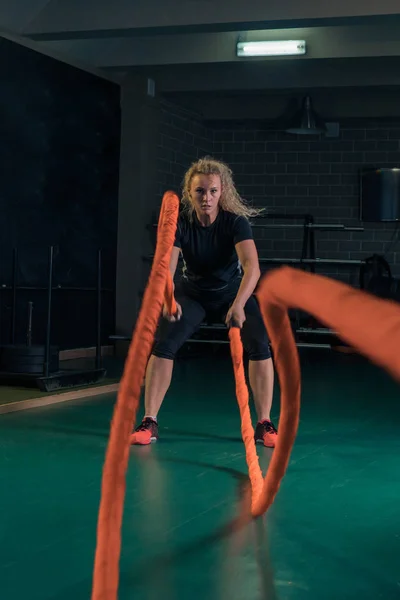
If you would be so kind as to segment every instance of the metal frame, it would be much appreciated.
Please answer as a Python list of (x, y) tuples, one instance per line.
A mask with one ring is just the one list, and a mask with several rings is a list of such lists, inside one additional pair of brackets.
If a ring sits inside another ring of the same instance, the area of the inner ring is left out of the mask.
[[(24, 383), (34, 380), (39, 387), (46, 390), (62, 387), (70, 387), (68, 384), (75, 380), (81, 384), (97, 381), (107, 373), (102, 367), (101, 344), (101, 336), (102, 330), (101, 326), (102, 310), (102, 292), (111, 290), (102, 289), (102, 249), (97, 250), (97, 280), (95, 288), (53, 286), (54, 264), (54, 246), (49, 246), (48, 251), (48, 263), (47, 286), (18, 286), (18, 248), (13, 248), (12, 273), (12, 286), (4, 285), (0, 287), (0, 293), (6, 290), (11, 290), (12, 295), (10, 341), (11, 345), (15, 345), (16, 331), (16, 313), (17, 291), (24, 290), (47, 291), (46, 330), (43, 369), (42, 378), (36, 374), (20, 374), (0, 373), (0, 379), (10, 379), (15, 380), (20, 379)], [(66, 372), (61, 372), (50, 375), (50, 357), (53, 291), (94, 291), (96, 295), (96, 341), (95, 370), (73, 370)]]

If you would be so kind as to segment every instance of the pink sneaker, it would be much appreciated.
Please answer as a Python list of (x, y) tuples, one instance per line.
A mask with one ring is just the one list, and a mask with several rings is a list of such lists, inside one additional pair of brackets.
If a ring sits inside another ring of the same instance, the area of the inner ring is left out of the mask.
[(135, 430), (132, 434), (130, 440), (131, 445), (147, 445), (158, 440), (158, 425), (156, 421), (148, 417), (145, 417), (142, 422)]
[(257, 423), (255, 434), (255, 442), (263, 445), (270, 448), (274, 448), (276, 444), (278, 433), (275, 427), (271, 421), (266, 420)]

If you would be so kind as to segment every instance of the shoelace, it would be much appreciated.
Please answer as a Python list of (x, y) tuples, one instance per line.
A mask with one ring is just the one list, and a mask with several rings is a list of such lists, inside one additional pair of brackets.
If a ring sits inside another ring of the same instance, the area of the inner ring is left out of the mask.
[(277, 433), (275, 428), (272, 423), (268, 421), (264, 421), (262, 424), (263, 428), (264, 429), (266, 433)]
[(136, 430), (137, 431), (146, 431), (151, 428), (152, 424), (155, 423), (152, 419), (146, 418), (148, 419), (144, 419), (141, 424)]

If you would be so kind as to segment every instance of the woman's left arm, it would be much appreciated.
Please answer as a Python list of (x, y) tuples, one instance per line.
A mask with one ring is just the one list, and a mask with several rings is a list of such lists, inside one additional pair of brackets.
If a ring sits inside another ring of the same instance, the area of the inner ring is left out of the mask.
[(232, 319), (236, 321), (241, 328), (245, 320), (244, 306), (254, 291), (261, 275), (259, 265), (258, 253), (254, 242), (251, 238), (238, 243), (235, 246), (238, 257), (243, 269), (243, 276), (242, 281), (235, 299), (226, 317), (227, 326)]

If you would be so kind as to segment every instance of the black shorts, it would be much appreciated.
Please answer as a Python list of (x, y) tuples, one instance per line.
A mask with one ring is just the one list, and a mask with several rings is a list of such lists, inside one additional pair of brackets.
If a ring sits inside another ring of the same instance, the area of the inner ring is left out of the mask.
[[(226, 315), (236, 296), (241, 281), (220, 290), (206, 291), (200, 290), (189, 284), (183, 283), (177, 286), (175, 293), (176, 300), (182, 306), (182, 316), (179, 321), (172, 323), (162, 317), (153, 350), (154, 355), (161, 358), (174, 359), (177, 352), (183, 345), (199, 328), (204, 321), (215, 323), (224, 323)], [(252, 295), (248, 300), (244, 308), (246, 319), (241, 330), (242, 342), (250, 360), (258, 361), (267, 359), (271, 357), (270, 345), (267, 333), (256, 297)]]

